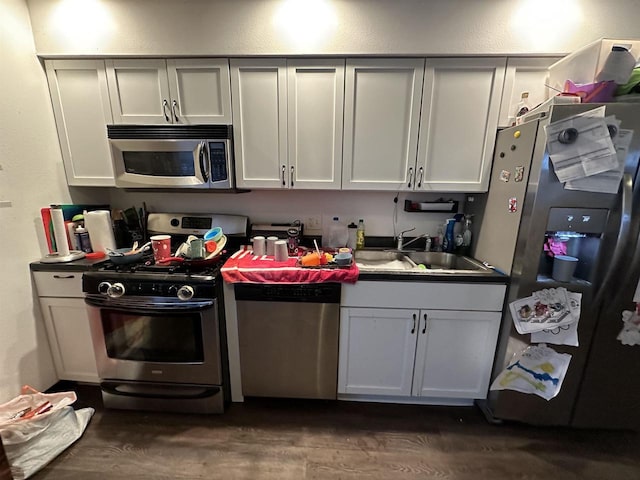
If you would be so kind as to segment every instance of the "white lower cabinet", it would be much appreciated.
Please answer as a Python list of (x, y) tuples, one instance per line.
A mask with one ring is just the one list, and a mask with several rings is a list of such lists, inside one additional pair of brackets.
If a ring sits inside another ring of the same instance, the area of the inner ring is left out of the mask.
[(81, 287), (82, 272), (38, 272), (33, 273), (49, 342), (57, 374), (60, 380), (69, 380), (93, 383), (99, 383), (90, 330), (88, 317)]
[[(341, 310), (340, 349), (338, 392), (345, 399), (360, 397), (399, 397), (444, 404), (466, 399), (470, 401), (486, 397), (501, 318), (505, 289), (505, 285), (469, 284), (464, 285), (431, 283), (383, 282), (359, 282), (355, 285), (343, 287), (343, 306)], [(413, 298), (413, 304), (420, 307), (432, 302), (435, 308), (396, 308), (398, 304)], [(467, 310), (472, 303), (485, 310)]]

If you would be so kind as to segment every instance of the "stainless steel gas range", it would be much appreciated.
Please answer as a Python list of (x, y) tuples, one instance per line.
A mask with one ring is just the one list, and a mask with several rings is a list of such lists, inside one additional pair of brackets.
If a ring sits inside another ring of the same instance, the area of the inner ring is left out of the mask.
[[(105, 407), (113, 408), (202, 413), (222, 413), (230, 397), (228, 375), (222, 282), (219, 270), (226, 257), (224, 253), (218, 262), (198, 268), (191, 266), (162, 266), (153, 263), (153, 257), (145, 257), (139, 264), (115, 266), (109, 262), (102, 268), (83, 274), (83, 289), (88, 310), (94, 349)], [(172, 235), (172, 243), (178, 246), (188, 234), (202, 235), (212, 227), (221, 226), (228, 240), (228, 251), (232, 253), (235, 246), (246, 242), (247, 217), (224, 215), (181, 214), (150, 214), (149, 226), (164, 225), (163, 232), (150, 230), (150, 234), (165, 233)]]

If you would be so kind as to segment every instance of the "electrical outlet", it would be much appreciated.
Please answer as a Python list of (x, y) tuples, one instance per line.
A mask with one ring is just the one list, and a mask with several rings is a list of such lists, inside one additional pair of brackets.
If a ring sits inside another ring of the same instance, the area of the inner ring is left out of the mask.
[(322, 228), (322, 217), (319, 215), (315, 216), (310, 216), (306, 217), (304, 224), (305, 231), (306, 230), (321, 230)]

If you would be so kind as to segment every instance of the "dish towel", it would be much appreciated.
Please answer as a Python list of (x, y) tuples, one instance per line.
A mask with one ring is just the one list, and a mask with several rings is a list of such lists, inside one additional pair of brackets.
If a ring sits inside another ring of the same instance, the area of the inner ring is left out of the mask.
[(248, 250), (242, 250), (235, 253), (226, 261), (221, 270), (224, 281), (228, 283), (318, 283), (330, 282), (347, 283), (355, 283), (359, 275), (359, 270), (356, 264), (352, 263), (349, 267), (303, 267), (299, 265), (297, 257), (289, 257), (286, 261), (276, 262), (274, 256), (269, 255), (255, 256)]

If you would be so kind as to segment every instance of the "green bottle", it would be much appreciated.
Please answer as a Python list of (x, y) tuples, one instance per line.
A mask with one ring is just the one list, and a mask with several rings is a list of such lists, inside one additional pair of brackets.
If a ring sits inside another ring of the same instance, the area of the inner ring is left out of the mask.
[(359, 219), (359, 221), (356, 234), (356, 249), (363, 249), (365, 246), (365, 230), (364, 221), (363, 219)]

